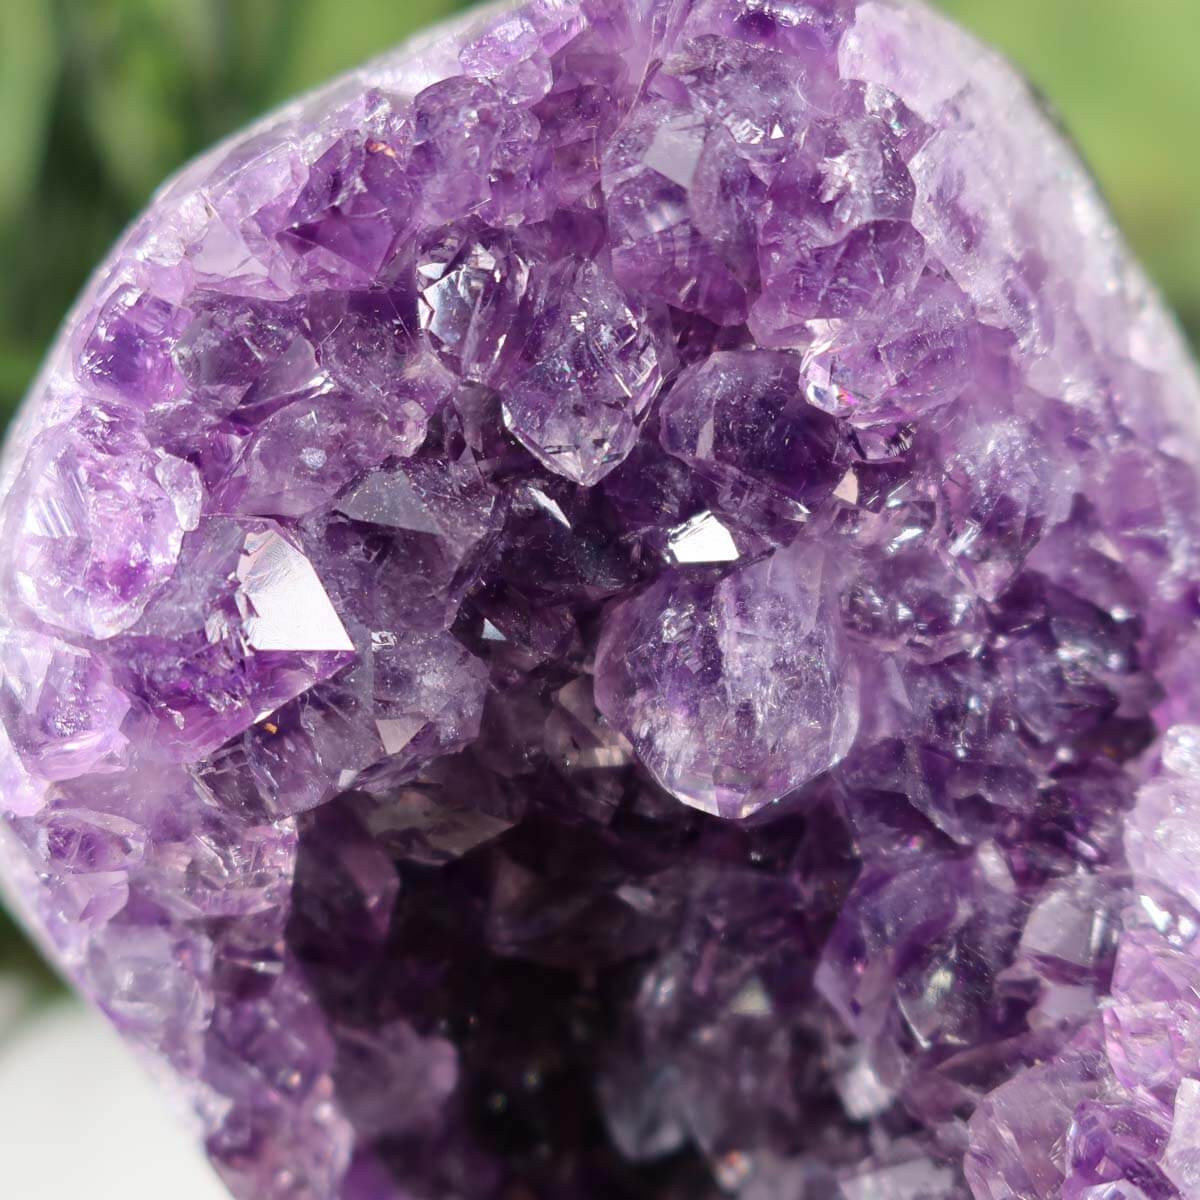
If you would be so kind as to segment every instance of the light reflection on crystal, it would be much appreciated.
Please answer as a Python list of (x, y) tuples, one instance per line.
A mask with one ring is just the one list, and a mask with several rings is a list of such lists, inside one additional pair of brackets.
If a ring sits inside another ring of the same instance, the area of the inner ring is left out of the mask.
[(671, 556), (678, 563), (712, 563), (736, 561), (740, 555), (737, 546), (728, 529), (715, 514), (706, 510), (669, 532), (668, 545)]
[(247, 609), (245, 623), (247, 643), (256, 650), (354, 651), (354, 646), (309, 561), (278, 532), (268, 531), (248, 536), (238, 571), (242, 596)]

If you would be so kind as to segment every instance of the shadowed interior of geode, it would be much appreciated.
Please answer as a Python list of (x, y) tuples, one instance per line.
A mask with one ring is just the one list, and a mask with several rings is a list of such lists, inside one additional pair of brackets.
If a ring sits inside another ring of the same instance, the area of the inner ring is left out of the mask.
[(9, 438), (0, 485), (0, 846), (10, 889), (52, 957), (193, 1105), (211, 1158), (239, 1200), (1189, 1200), (1200, 1188), (1200, 697), (1194, 666), (1200, 575), (1198, 383), (1173, 326), (1118, 238), (1082, 167), (1011, 68), (938, 16), (907, 0), (531, 0), (392, 53), (219, 147), (166, 186), (87, 288)]

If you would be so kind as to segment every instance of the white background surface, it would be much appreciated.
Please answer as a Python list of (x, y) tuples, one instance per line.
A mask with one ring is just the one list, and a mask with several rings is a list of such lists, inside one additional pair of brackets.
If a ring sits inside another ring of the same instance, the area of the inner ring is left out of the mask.
[[(0, 1021), (5, 1036), (0, 1045), (0, 1187), (4, 1200), (230, 1200), (170, 1108), (124, 1046), (99, 1018), (79, 1002), (65, 999), (11, 1022)], [(0, 978), (0, 1013), (17, 1003)]]

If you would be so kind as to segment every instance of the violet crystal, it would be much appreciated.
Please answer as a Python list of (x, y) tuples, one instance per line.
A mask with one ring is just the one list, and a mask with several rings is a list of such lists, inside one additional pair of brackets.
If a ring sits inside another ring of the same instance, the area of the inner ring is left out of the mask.
[(464, 21), (341, 79), (207, 155), (165, 188), (88, 287), (9, 437), (0, 487), (2, 854), (12, 895), (61, 967), (190, 1102), (213, 1164), (241, 1200), (1193, 1200), (1200, 1196), (1200, 439), (1197, 379), (1173, 326), (1122, 245), (1084, 169), (1013, 69), (933, 12), (909, 0), (533, 0)]

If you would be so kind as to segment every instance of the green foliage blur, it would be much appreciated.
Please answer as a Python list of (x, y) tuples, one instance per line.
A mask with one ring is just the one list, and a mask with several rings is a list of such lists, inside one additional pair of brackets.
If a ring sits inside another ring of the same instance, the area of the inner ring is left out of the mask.
[[(378, 52), (460, 6), (459, 0), (0, 0), (0, 427), (18, 402), (60, 320), (90, 271), (157, 184), (184, 160), (270, 106)], [(1200, 0), (939, 0), (943, 8), (1010, 54), (1046, 94), (1084, 150), (1130, 239), (1179, 312), (1195, 341), (1200, 342), (1200, 76), (1194, 62), (1200, 42)], [(0, 929), (0, 963), (20, 952)]]

